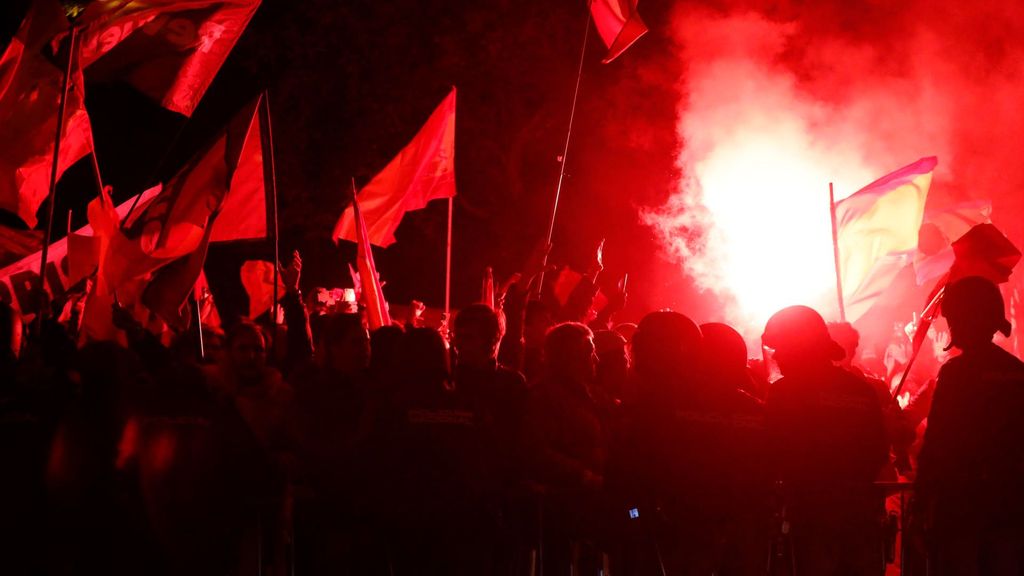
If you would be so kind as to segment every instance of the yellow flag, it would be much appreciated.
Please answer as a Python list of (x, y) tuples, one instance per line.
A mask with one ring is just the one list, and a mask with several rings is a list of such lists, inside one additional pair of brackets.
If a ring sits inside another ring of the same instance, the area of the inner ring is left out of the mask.
[(835, 205), (837, 234), (844, 299), (852, 300), (877, 265), (885, 256), (916, 249), (918, 242), (918, 232), (922, 222), (925, 204), (937, 158), (927, 157), (880, 178)]

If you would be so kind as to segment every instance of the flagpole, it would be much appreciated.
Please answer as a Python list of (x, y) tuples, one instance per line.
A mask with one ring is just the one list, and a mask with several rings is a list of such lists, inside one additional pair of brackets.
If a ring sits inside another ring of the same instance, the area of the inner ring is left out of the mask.
[(193, 305), (195, 309), (195, 313), (198, 341), (198, 352), (200, 362), (205, 361), (205, 349), (202, 330), (202, 316), (200, 295), (196, 290), (194, 286), (192, 291), (193, 299)]
[[(571, 138), (581, 81), (590, 29), (590, 14), (588, 9), (586, 13), (585, 31), (581, 49), (577, 75), (568, 126), (562, 154), (560, 158), (560, 172), (553, 200), (546, 240), (546, 246), (551, 244), (556, 217), (564, 179), (567, 154)], [(545, 252), (539, 279), (537, 286), (538, 296), (542, 289), (544, 278), (544, 269), (547, 265), (548, 252)]]
[(263, 90), (258, 108), (259, 112), (261, 143), (264, 159), (264, 172), (265, 194), (269, 197), (273, 215), (272, 222), (272, 234), (274, 258), (272, 295), (273, 299), (271, 310), (271, 321), (273, 325), (277, 325), (278, 311), (278, 288), (280, 263), (279, 244), (278, 208), (276, 182), (276, 173), (274, 157), (272, 129), (269, 102), (269, 90)]
[(836, 281), (837, 298), (840, 320), (842, 322), (846, 322), (846, 318), (841, 273), (837, 223), (836, 206), (834, 195), (833, 183), (829, 182), (829, 194), (831, 221), (834, 262)]
[(942, 286), (935, 294), (918, 319), (912, 344), (911, 355), (897, 385), (892, 394), (893, 401), (897, 401), (903, 389), (912, 367), (922, 347), (928, 331), (932, 323), (938, 314), (940, 305), (944, 296), (946, 286)]
[(449, 195), (448, 202), (447, 236), (446, 249), (446, 266), (445, 289), (444, 323), (447, 327), (450, 317), (450, 303), (451, 281), (451, 262), (452, 240), (453, 206), (453, 197)]
[(97, 156), (95, 150), (95, 141), (92, 144), (92, 150), (90, 155), (92, 162), (91, 162), (97, 186), (99, 190), (103, 190), (104, 186), (101, 174)]
[[(55, 209), (56, 189), (58, 177), (60, 147), (64, 125), (64, 119), (67, 107), (67, 98), (70, 85), (70, 78), (78, 37), (78, 27), (71, 24), (67, 60), (62, 81), (62, 87), (58, 107), (58, 112), (49, 186), (48, 197), (48, 205), (45, 235), (43, 240), (39, 278), (39, 289), (45, 291), (45, 275), (50, 242), (52, 238)], [(40, 294), (39, 309), (35, 322), (37, 329), (41, 329), (42, 323), (44, 299)]]

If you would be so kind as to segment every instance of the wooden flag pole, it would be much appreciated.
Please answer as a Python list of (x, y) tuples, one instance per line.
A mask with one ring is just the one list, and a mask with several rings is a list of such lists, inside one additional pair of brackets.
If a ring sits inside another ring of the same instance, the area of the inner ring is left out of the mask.
[(258, 111), (260, 126), (261, 147), (263, 159), (265, 193), (272, 211), (271, 230), (274, 256), (271, 319), (272, 324), (276, 326), (278, 319), (278, 290), (280, 262), (278, 212), (276, 181), (276, 172), (274, 156), (272, 130), (268, 90), (264, 90), (261, 96)]
[[(48, 195), (47, 199), (48, 205), (45, 234), (42, 247), (38, 290), (45, 291), (46, 268), (50, 243), (52, 238), (59, 164), (59, 156), (67, 104), (67, 100), (73, 63), (78, 41), (78, 30), (77, 26), (72, 25), (70, 31), (67, 60), (62, 81), (62, 87), (58, 107), (58, 114), (57, 119)], [(35, 323), (37, 330), (41, 331), (42, 321), (45, 312), (46, 299), (39, 294), (38, 308)]]
[(840, 257), (838, 241), (838, 236), (836, 206), (834, 195), (833, 183), (829, 182), (829, 194), (831, 221), (834, 262), (835, 270), (837, 297), (839, 313), (841, 322), (846, 322), (846, 317), (841, 274)]
[[(560, 167), (560, 172), (553, 200), (546, 240), (546, 246), (551, 244), (556, 217), (564, 180), (567, 155), (571, 138), (581, 81), (590, 29), (590, 13), (587, 9), (585, 29), (578, 67), (578, 70), (570, 113), (568, 126), (562, 154), (559, 159)], [(544, 270), (547, 266), (548, 252), (545, 252), (542, 267), (536, 289), (538, 297), (542, 289), (544, 278)]]

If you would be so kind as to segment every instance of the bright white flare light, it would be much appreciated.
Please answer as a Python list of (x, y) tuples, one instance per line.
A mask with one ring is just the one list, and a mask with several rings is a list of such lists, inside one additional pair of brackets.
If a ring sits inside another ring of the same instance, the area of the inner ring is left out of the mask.
[(828, 170), (826, 160), (782, 125), (773, 133), (736, 134), (738, 141), (721, 146), (693, 167), (702, 203), (709, 213), (709, 251), (714, 257), (720, 283), (715, 289), (724, 289), (735, 298), (741, 317), (733, 319), (761, 327), (771, 314), (785, 306), (800, 303), (819, 307), (835, 294), (835, 279), (827, 183), (836, 176)]
[[(697, 75), (690, 87), (689, 100), (680, 117), (679, 132), (684, 145), (679, 161), (684, 180), (665, 206), (645, 215), (668, 249), (702, 288), (712, 290), (728, 304), (720, 317), (751, 337), (759, 334), (766, 320), (779, 309), (794, 304), (811, 305), (828, 317), (836, 317), (835, 280), (828, 187), (834, 181), (838, 200), (873, 180), (854, 144), (827, 137), (830, 111), (801, 100), (790, 79), (747, 61), (724, 59), (712, 65), (708, 75)], [(736, 79), (730, 86), (727, 77)]]

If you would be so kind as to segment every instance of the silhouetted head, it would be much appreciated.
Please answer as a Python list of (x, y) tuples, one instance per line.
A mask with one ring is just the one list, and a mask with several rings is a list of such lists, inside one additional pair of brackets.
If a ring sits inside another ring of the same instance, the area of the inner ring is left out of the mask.
[(369, 367), (371, 351), (369, 335), (360, 315), (349, 313), (334, 313), (323, 317), (321, 323), (319, 344), (316, 353), (320, 365), (332, 371), (344, 374), (354, 374)]
[(226, 336), (226, 350), (225, 360), (235, 374), (246, 380), (256, 380), (262, 378), (264, 369), (266, 364), (267, 340), (262, 329), (256, 324), (250, 321), (244, 320), (236, 324), (229, 329)]
[(381, 376), (392, 371), (401, 361), (406, 333), (400, 326), (396, 325), (381, 326), (370, 334), (370, 353), (369, 368), (374, 375)]
[(582, 323), (566, 322), (551, 328), (546, 335), (544, 343), (544, 361), (548, 376), (557, 381), (579, 385), (586, 385), (594, 379), (597, 360), (591, 330)]
[(635, 369), (642, 377), (655, 378), (681, 375), (693, 368), (701, 347), (701, 332), (695, 323), (687, 317), (679, 313), (670, 311), (658, 311), (646, 315), (639, 324), (632, 340), (632, 356)]
[(473, 304), (463, 309), (455, 316), (453, 326), (453, 345), (457, 353), (458, 364), (466, 366), (485, 367), (493, 364), (497, 355), (497, 348), (503, 333), (503, 326), (498, 313), (487, 305), (481, 304)]
[(700, 331), (703, 337), (703, 349), (706, 361), (712, 369), (734, 372), (746, 370), (747, 364), (747, 351), (746, 344), (741, 334), (729, 325), (722, 323), (705, 323), (700, 326)]
[(821, 365), (841, 360), (844, 356), (844, 350), (831, 339), (826, 324), (821, 315), (810, 307), (797, 305), (785, 308), (776, 313), (768, 320), (762, 338), (763, 345), (774, 350), (774, 357), (783, 373), (804, 367)]
[(402, 352), (400, 359), (402, 380), (408, 385), (423, 385), (435, 391), (450, 382), (450, 367), (448, 349), (443, 337), (436, 329), (420, 327), (411, 329), (404, 334)]
[(844, 350), (844, 357), (840, 362), (845, 366), (851, 366), (859, 346), (860, 334), (849, 322), (829, 322), (827, 327), (830, 337)]
[(1004, 302), (998, 286), (989, 280), (978, 276), (970, 276), (957, 281), (946, 287), (941, 308), (950, 328), (951, 336), (950, 345), (966, 350), (991, 342), (993, 336), (997, 331), (1008, 337), (1011, 332), (1011, 326), (1004, 313)]

